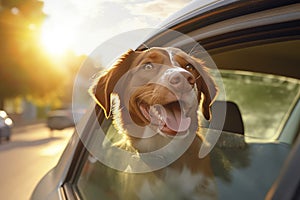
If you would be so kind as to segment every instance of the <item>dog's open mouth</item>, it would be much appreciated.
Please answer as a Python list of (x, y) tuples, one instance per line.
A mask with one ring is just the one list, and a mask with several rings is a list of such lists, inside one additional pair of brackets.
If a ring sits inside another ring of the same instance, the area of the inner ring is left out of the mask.
[(187, 131), (190, 126), (191, 122), (191, 118), (186, 116), (185, 112), (182, 108), (182, 102), (178, 101), (176, 101), (163, 105), (158, 104), (152, 105), (148, 105), (147, 103), (143, 103), (139, 104), (139, 109), (140, 107), (141, 112), (147, 120), (149, 120), (150, 124), (153, 125), (158, 126), (161, 131), (166, 134), (171, 135), (175, 135), (179, 133)]

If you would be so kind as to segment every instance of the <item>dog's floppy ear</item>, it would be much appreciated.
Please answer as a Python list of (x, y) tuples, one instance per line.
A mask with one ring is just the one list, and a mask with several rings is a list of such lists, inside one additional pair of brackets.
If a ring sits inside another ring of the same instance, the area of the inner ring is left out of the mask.
[(217, 87), (213, 79), (209, 73), (207, 68), (205, 67), (203, 62), (201, 60), (195, 59), (198, 64), (200, 64), (200, 70), (197, 71), (200, 73), (200, 74), (196, 81), (197, 87), (198, 90), (200, 94), (199, 95), (203, 94), (202, 109), (203, 117), (204, 115), (205, 119), (210, 120), (211, 116), (211, 106), (217, 95), (218, 91)]
[(130, 68), (131, 64), (135, 57), (135, 51), (134, 51), (130, 49), (125, 53), (117, 60), (113, 66), (103, 73), (95, 80), (94, 84), (90, 87), (89, 92), (94, 99), (101, 107), (104, 111), (106, 118), (110, 117), (111, 107), (111, 95), (113, 91), (115, 86), (120, 79)]

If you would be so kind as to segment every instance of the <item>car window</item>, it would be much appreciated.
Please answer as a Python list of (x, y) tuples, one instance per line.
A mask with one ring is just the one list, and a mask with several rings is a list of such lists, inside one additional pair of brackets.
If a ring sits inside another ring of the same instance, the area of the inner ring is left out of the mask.
[[(242, 198), (245, 192), (249, 193), (249, 199), (263, 198), (266, 193), (271, 186), (278, 175), (280, 169), (289, 151), (290, 146), (283, 144), (268, 144), (252, 143), (258, 138), (262, 141), (273, 136), (277, 131), (292, 107), (296, 99), (299, 98), (299, 84), (296, 80), (270, 75), (225, 70), (221, 73), (225, 88), (228, 101), (235, 101), (240, 108), (245, 125), (246, 137), (231, 133), (222, 133), (219, 143), (209, 155), (212, 164), (211, 167), (214, 173), (215, 177), (212, 182), (205, 186), (201, 198), (207, 198), (212, 199), (219, 195), (223, 197), (219, 199), (225, 199), (232, 198), (231, 190), (237, 191), (234, 197)], [(117, 158), (121, 166), (124, 161), (123, 171), (114, 169), (99, 161), (99, 158), (93, 154), (88, 154), (77, 183), (79, 193), (83, 199), (144, 199), (141, 197), (149, 195), (142, 193), (148, 190), (151, 185), (141, 189), (132, 190), (140, 186), (140, 180), (150, 180), (156, 184), (160, 183), (160, 189), (164, 189), (166, 193), (160, 194), (167, 199), (179, 199), (185, 195), (180, 192), (174, 193), (172, 183), (168, 183), (165, 179), (152, 172), (144, 173), (130, 173), (126, 172), (126, 162), (121, 158)], [(121, 139), (121, 135), (116, 130), (111, 119), (107, 119), (102, 122), (101, 128), (106, 134), (109, 140), (113, 143)], [(99, 129), (95, 129), (94, 135), (99, 135)], [(94, 142), (94, 150), (97, 145), (104, 145)], [(264, 115), (267, 113), (275, 113), (272, 115)], [(276, 154), (276, 157), (271, 157), (272, 154)], [(227, 145), (221, 145), (226, 141)], [(250, 188), (255, 188), (252, 192)], [(257, 172), (256, 168), (261, 169)], [(109, 158), (112, 160), (116, 158)], [(239, 176), (243, 174), (242, 178)]]
[[(281, 168), (288, 154), (292, 144), (285, 144), (277, 141), (283, 127), (299, 99), (300, 89), (300, 84), (299, 80), (271, 74), (264, 72), (268, 67), (278, 67), (278, 63), (283, 71), (288, 64), (296, 64), (288, 60), (277, 62), (272, 55), (272, 49), (266, 44), (256, 48), (248, 47), (226, 52), (219, 57), (215, 55), (218, 65), (236, 65), (240, 70), (221, 70), (222, 79), (215, 81), (224, 83), (226, 94), (219, 94), (221, 99), (221, 95), (226, 95), (226, 100), (236, 103), (241, 112), (242, 118), (245, 128), (245, 135), (227, 131), (223, 131), (216, 145), (206, 157), (191, 160), (196, 152), (187, 151), (173, 163), (156, 170), (138, 172), (134, 171), (135, 168), (148, 166), (150, 161), (134, 153), (134, 149), (125, 149), (129, 156), (123, 157), (123, 148), (115, 155), (116, 146), (111, 145), (123, 139), (115, 127), (119, 124), (114, 124), (111, 119), (104, 119), (99, 126), (94, 128), (83, 165), (75, 183), (78, 194), (82, 199), (92, 200), (97, 199), (263, 199), (278, 176)], [(259, 50), (260, 53), (266, 51), (263, 57), (247, 59), (237, 63), (234, 55), (239, 56), (243, 54)], [(163, 155), (151, 157), (151, 164), (165, 163), (168, 158)], [(262, 68), (261, 73), (255, 73), (250, 70), (242, 71), (244, 65), (253, 66), (257, 68)], [(207, 134), (213, 135), (215, 131), (203, 126), (201, 130)], [(286, 54), (280, 59), (294, 59)], [(227, 59), (224, 63), (219, 63), (220, 57)], [(118, 163), (118, 168), (111, 167), (112, 163)], [(190, 162), (192, 167), (187, 167)], [(282, 47), (282, 43), (276, 43)]]
[[(281, 131), (282, 127), (286, 120), (286, 116), (289, 115), (295, 104), (299, 98), (300, 88), (299, 81), (284, 77), (266, 74), (236, 71), (222, 71), (222, 80), (224, 84), (226, 92), (226, 97), (227, 101), (234, 101), (239, 107), (245, 127), (245, 134), (250, 139), (258, 141), (277, 139), (278, 135)], [(272, 113), (271, 115), (267, 113)]]
[[(219, 68), (226, 69), (241, 69), (239, 70), (231, 71), (222, 70), (222, 79), (226, 92), (226, 100), (236, 102), (240, 109), (245, 127), (245, 134), (254, 140), (259, 141), (273, 140), (278, 138), (287, 119), (299, 99), (300, 93), (300, 83), (299, 79), (288, 78), (288, 77), (273, 75), (278, 73), (283, 74), (293, 69), (297, 68), (299, 61), (298, 57), (295, 53), (296, 49), (300, 47), (300, 40), (286, 40), (282, 41), (277, 41), (260, 44), (247, 46), (243, 48), (235, 48), (221, 53), (217, 53), (212, 56)], [(257, 71), (262, 73), (253, 72), (251, 71)], [(294, 73), (296, 78), (298, 75)], [(271, 72), (267, 73), (268, 69)]]

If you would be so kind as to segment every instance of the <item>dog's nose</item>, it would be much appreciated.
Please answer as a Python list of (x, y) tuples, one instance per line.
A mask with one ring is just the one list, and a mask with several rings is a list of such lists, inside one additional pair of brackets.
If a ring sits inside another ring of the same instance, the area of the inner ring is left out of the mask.
[(179, 71), (174, 71), (174, 72), (170, 74), (169, 78), (169, 82), (172, 87), (177, 90), (180, 90), (185, 91), (189, 90), (194, 87), (195, 81), (196, 81), (193, 75), (190, 73), (186, 71), (182, 71), (178, 72)]

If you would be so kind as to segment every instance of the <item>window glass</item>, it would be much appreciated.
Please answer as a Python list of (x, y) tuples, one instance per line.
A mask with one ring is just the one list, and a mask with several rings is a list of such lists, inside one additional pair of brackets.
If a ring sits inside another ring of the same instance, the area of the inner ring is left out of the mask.
[[(200, 159), (193, 156), (191, 152), (187, 152), (183, 155), (184, 159), (180, 159), (165, 168), (151, 172), (143, 173), (133, 173), (117, 170), (100, 162), (98, 158), (91, 154), (88, 155), (76, 185), (79, 193), (82, 199), (92, 200), (101, 199), (188, 199), (263, 199), (277, 177), (290, 149), (289, 145), (281, 144), (246, 144), (243, 140), (243, 136), (224, 132), (221, 136), (218, 143), (210, 154), (204, 158)], [(119, 162), (126, 162), (120, 158)], [(275, 154), (277, 156), (269, 156)]]
[(241, 112), (245, 128), (245, 134), (250, 138), (263, 141), (265, 139), (277, 139), (278, 136), (286, 119), (286, 115), (288, 115), (298, 99), (300, 92), (300, 86), (299, 81), (278, 76), (238, 71), (222, 71), (222, 80), (224, 84), (226, 92), (226, 97), (227, 101), (233, 101), (238, 105)]
[[(250, 141), (255, 137), (262, 139), (273, 136), (292, 106), (296, 98), (299, 98), (299, 82), (293, 80), (280, 77), (253, 73), (245, 73), (234, 71), (223, 71), (222, 75), (227, 94), (227, 99), (235, 102), (239, 105), (245, 125), (247, 135), (245, 136), (223, 132), (217, 145), (213, 150), (199, 165), (203, 165), (208, 162), (209, 174), (204, 176), (202, 171), (194, 174), (188, 169), (184, 170), (182, 165), (179, 172), (167, 167), (162, 170), (146, 173), (132, 173), (114, 169), (98, 161), (99, 159), (90, 154), (88, 156), (78, 181), (77, 185), (80, 195), (85, 199), (151, 199), (157, 197), (164, 199), (180, 199), (189, 198), (185, 190), (187, 186), (189, 192), (193, 191), (193, 187), (185, 182), (206, 179), (200, 184), (203, 188), (200, 193), (194, 193), (195, 198), (222, 199), (232, 199), (232, 191), (236, 191), (234, 195), (236, 199), (242, 198), (246, 191), (250, 199), (262, 199), (276, 178), (285, 159), (289, 151), (289, 146), (284, 144), (249, 144), (244, 141)], [(108, 119), (103, 121), (102, 126), (107, 135), (108, 139), (113, 143), (122, 139), (112, 123), (112, 120)], [(118, 162), (123, 163), (127, 163), (122, 158), (118, 158)], [(99, 134), (99, 130), (95, 130), (94, 134)], [(275, 113), (272, 115), (266, 115), (266, 113)], [(275, 154), (278, 155), (276, 157), (270, 156)], [(181, 180), (183, 184), (177, 183)], [(110, 157), (113, 160), (117, 158)], [(257, 171), (257, 168), (262, 169)]]

